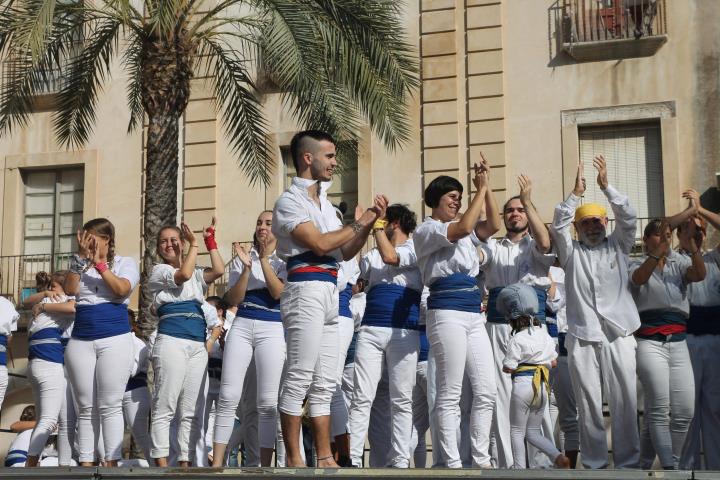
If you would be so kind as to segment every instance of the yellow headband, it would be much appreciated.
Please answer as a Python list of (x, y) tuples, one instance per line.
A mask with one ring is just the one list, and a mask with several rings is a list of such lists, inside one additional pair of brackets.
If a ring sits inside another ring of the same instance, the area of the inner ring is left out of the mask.
[(587, 217), (605, 217), (607, 214), (606, 208), (601, 205), (593, 203), (590, 203), (579, 206), (576, 210), (575, 215), (575, 223)]

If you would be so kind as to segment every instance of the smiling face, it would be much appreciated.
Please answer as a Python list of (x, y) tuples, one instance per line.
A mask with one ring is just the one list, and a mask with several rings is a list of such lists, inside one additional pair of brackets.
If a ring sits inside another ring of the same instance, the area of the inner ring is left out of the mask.
[(504, 208), (503, 217), (505, 227), (508, 232), (521, 233), (528, 229), (528, 221), (526, 212), (519, 198), (514, 198), (507, 202)]
[(607, 221), (607, 217), (588, 216), (576, 222), (575, 223), (579, 238), (582, 243), (588, 246), (593, 247), (598, 245), (605, 240), (607, 234), (606, 229)]
[(179, 230), (175, 228), (164, 228), (158, 235), (157, 249), (158, 253), (165, 263), (172, 263), (179, 260), (179, 257), (183, 250), (184, 243), (181, 238)]
[(437, 207), (433, 208), (432, 213), (432, 217), (444, 222), (448, 222), (454, 220), (457, 216), (462, 206), (462, 195), (458, 190), (453, 190), (440, 197)]
[(312, 140), (312, 152), (305, 153), (304, 158), (309, 164), (312, 179), (322, 181), (330, 181), (337, 166), (336, 151), (336, 147), (332, 142), (325, 140)]
[(256, 222), (255, 235), (257, 241), (265, 241), (269, 242), (273, 241), (275, 237), (273, 235), (271, 230), (272, 226), (272, 212), (267, 211), (261, 213), (258, 218)]

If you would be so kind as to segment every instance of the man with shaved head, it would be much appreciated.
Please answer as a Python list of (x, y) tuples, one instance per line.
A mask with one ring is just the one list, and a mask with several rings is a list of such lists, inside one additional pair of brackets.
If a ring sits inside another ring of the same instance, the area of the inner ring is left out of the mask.
[(330, 402), (337, 383), (338, 347), (338, 292), (337, 285), (338, 261), (352, 259), (364, 244), (376, 219), (384, 216), (388, 200), (382, 195), (375, 196), (373, 207), (365, 211), (360, 218), (344, 228), (320, 183), (330, 181), (337, 166), (335, 140), (324, 131), (308, 130), (294, 135), (291, 144), (291, 152), (297, 175), (275, 204), (272, 230), (277, 240), (277, 254), (287, 265), (287, 281), (280, 300), (281, 317), (286, 331), (286, 372), (281, 385), (279, 405), (282, 430), (286, 451), (286, 467), (305, 467), (299, 448), (300, 420), (306, 395), (315, 442), (318, 467), (337, 467), (330, 446)]
[[(608, 466), (608, 449), (602, 407), (604, 395), (609, 405), (612, 424), (613, 456), (615, 468), (635, 468), (639, 460), (639, 441), (636, 406), (636, 342), (632, 334), (640, 325), (639, 315), (629, 288), (628, 257), (635, 243), (636, 225), (636, 212), (629, 204), (628, 197), (609, 185), (605, 158), (600, 155), (593, 160), (598, 173), (597, 180), (613, 211), (615, 218), (615, 229), (608, 237), (606, 229), (608, 221), (605, 208), (597, 204), (586, 204), (578, 206), (585, 189), (582, 164), (579, 165), (574, 189), (567, 199), (556, 207), (553, 223), (550, 230), (560, 265), (566, 272), (567, 317), (568, 329), (565, 346), (568, 352), (568, 362), (579, 415), (581, 459), (585, 468), (604, 468)], [(573, 240), (570, 229), (574, 221), (579, 240)]]

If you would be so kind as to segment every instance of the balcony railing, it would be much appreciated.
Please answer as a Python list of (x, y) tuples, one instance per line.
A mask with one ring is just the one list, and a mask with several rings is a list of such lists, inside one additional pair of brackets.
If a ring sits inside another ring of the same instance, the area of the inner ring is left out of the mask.
[(49, 273), (60, 270), (66, 270), (69, 266), (69, 260), (73, 253), (60, 253), (56, 254), (19, 255), (9, 256), (0, 256), (0, 294), (10, 300), (20, 308), (22, 301), (28, 296), (36, 292), (36, 282), (35, 277), (38, 272), (44, 271)]
[(563, 49), (577, 60), (582, 61), (602, 60), (648, 56), (653, 55), (667, 40), (667, 12), (665, 0), (562, 0), (561, 15), (559, 22), (560, 37)]

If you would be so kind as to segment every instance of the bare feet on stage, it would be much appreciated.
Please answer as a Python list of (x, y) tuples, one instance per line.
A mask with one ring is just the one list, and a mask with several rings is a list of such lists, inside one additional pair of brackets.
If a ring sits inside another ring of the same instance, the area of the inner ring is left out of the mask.
[(339, 468), (339, 466), (332, 455), (324, 457), (318, 458), (317, 459), (317, 467), (320, 468)]

